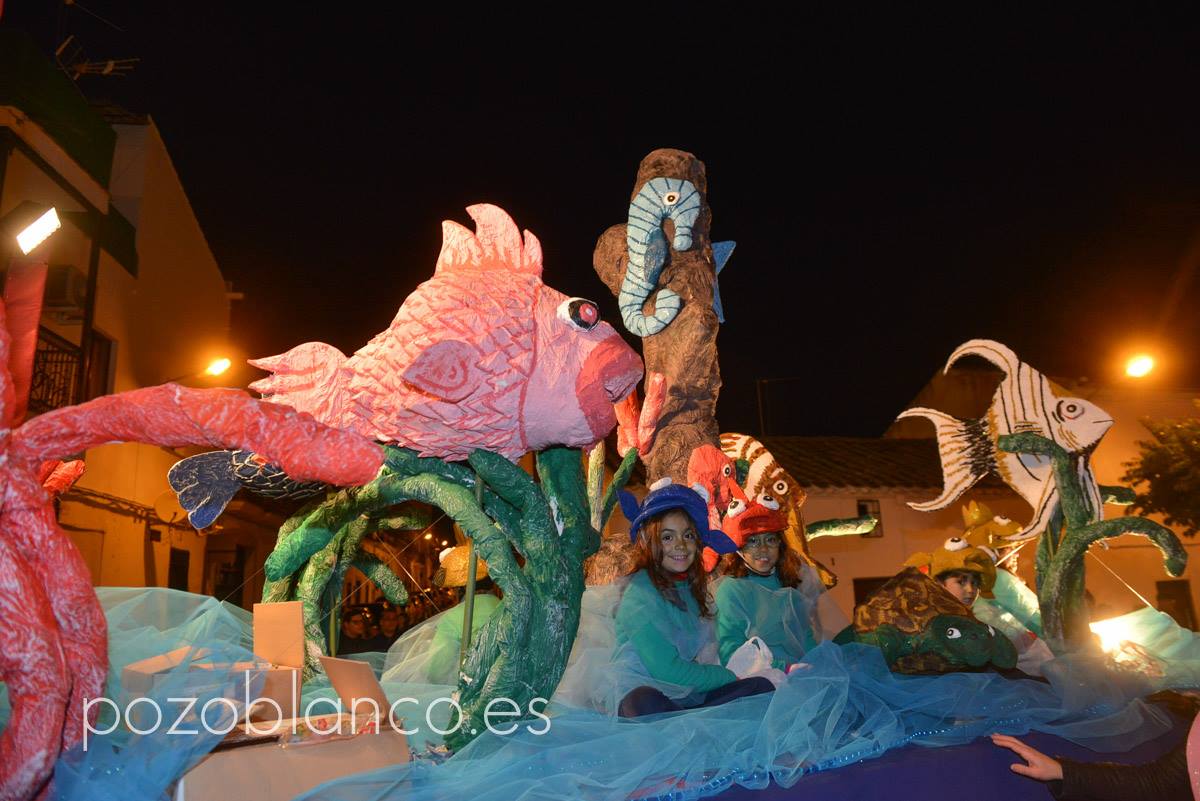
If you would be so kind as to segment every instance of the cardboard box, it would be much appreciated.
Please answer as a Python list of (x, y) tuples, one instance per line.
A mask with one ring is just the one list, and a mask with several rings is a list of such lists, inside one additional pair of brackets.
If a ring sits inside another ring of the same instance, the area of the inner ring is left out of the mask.
[[(280, 714), (268, 703), (255, 704), (249, 713), (253, 720), (289, 719), (296, 716), (301, 690), (305, 642), (301, 601), (272, 604), (255, 604), (253, 620), (254, 654), (263, 661), (219, 664), (199, 662), (209, 656), (207, 649), (186, 646), (130, 664), (122, 671), (123, 704), (134, 698), (153, 694), (171, 671), (188, 660), (187, 673), (178, 695), (186, 695), (189, 689), (199, 690), (212, 687), (213, 672), (228, 673), (230, 682), (234, 685), (234, 699), (244, 699), (247, 672), (263, 672), (264, 678), (263, 687), (253, 699), (274, 700), (280, 706)], [(144, 708), (140, 706), (133, 711), (140, 714)]]
[[(209, 755), (179, 781), (174, 797), (175, 801), (224, 801), (252, 797), (257, 801), (286, 801), (325, 782), (346, 776), (408, 762), (411, 754), (405, 736), (385, 726), (384, 731), (359, 734), (355, 737), (324, 742), (308, 742), (299, 745), (271, 742), (216, 751)], [(280, 723), (280, 730), (290, 731), (291, 721)], [(329, 715), (316, 717), (337, 719), (339, 715)]]

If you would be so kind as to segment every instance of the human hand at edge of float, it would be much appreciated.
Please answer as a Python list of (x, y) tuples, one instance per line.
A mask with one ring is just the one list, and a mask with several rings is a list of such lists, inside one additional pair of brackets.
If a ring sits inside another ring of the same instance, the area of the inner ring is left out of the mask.
[(1013, 772), (1042, 781), (1062, 780), (1063, 776), (1062, 766), (1060, 762), (1044, 754), (1014, 737), (1002, 734), (992, 734), (991, 739), (994, 744), (1011, 750), (1029, 764), (1014, 763), (1009, 766)]

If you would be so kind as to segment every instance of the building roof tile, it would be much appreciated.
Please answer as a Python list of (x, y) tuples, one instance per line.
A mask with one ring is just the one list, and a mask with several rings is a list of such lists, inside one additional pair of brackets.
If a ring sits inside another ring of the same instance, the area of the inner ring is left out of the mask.
[[(826, 437), (772, 436), (761, 440), (781, 464), (804, 488), (926, 488), (939, 491), (944, 486), (936, 439), (906, 439)], [(997, 476), (990, 474), (979, 481), (980, 488), (999, 489), (1005, 486)]]

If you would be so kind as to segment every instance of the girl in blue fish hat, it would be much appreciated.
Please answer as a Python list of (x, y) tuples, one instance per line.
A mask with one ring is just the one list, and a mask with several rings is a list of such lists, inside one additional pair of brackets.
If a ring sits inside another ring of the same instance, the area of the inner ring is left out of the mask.
[(719, 530), (709, 530), (706, 501), (693, 489), (667, 481), (656, 483), (641, 505), (627, 491), (620, 494), (621, 509), (631, 523), (630, 536), (636, 547), (636, 567), (620, 601), (616, 616), (616, 671), (628, 677), (627, 683), (637, 685), (623, 689), (617, 713), (624, 718), (723, 704), (728, 701), (773, 690), (786, 677), (779, 670), (765, 669), (753, 675), (739, 676), (719, 664), (707, 594), (707, 577), (699, 558), (700, 548), (705, 545), (722, 554), (737, 550), (735, 543)]

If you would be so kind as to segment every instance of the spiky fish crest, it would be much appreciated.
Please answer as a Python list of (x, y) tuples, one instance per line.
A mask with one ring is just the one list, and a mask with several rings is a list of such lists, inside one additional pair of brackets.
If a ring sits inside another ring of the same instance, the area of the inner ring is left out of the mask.
[(983, 419), (961, 420), (934, 409), (919, 407), (908, 409), (896, 418), (925, 417), (935, 424), (944, 481), (943, 493), (929, 502), (909, 502), (910, 507), (923, 512), (946, 508), (992, 470), (1035, 509), (1033, 519), (1009, 540), (1022, 540), (1037, 536), (1047, 525), (1060, 504), (1048, 457), (1001, 452), (997, 445), (1000, 436), (1017, 433), (1034, 433), (1050, 439), (1077, 457), (1078, 470), (1094, 519), (1099, 519), (1102, 511), (1101, 497), (1089, 461), (1090, 454), (1112, 423), (1112, 417), (1090, 401), (1073, 397), (1034, 368), (1020, 360), (1010, 348), (993, 340), (975, 339), (960, 345), (947, 360), (944, 373), (966, 355), (980, 356), (1005, 372)]

